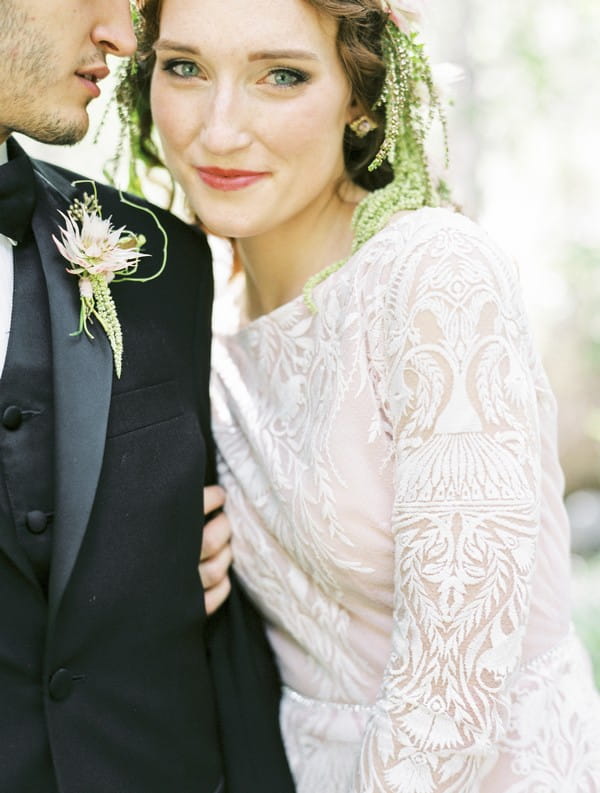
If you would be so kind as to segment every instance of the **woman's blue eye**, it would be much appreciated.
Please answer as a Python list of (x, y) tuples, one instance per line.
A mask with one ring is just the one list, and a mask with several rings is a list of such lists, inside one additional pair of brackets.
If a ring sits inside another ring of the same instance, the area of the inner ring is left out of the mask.
[(182, 78), (188, 78), (197, 77), (199, 74), (199, 69), (197, 65), (192, 62), (186, 61), (170, 61), (165, 65), (165, 70), (169, 71)]
[(292, 87), (307, 81), (308, 77), (305, 73), (295, 70), (280, 68), (282, 69), (275, 69), (269, 73), (269, 82), (277, 86), (288, 87)]

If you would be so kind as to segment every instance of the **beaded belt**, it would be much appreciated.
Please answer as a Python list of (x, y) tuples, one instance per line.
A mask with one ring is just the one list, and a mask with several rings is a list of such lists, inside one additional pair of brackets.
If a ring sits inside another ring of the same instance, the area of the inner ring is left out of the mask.
[(369, 713), (373, 711), (374, 705), (337, 702), (317, 699), (306, 696), (300, 693), (286, 685), (283, 685), (283, 694), (292, 701), (296, 703), (307, 707), (341, 711), (356, 713)]

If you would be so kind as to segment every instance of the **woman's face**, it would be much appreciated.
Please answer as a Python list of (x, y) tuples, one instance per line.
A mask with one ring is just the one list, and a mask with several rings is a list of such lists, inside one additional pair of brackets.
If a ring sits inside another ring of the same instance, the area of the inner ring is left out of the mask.
[(163, 0), (151, 94), (153, 116), (162, 140), (167, 166), (183, 188), (195, 212), (212, 232), (231, 237), (250, 237), (300, 222), (310, 206), (311, 213), (326, 205), (335, 192), (344, 171), (342, 144), (344, 128), (352, 116), (351, 89), (336, 51), (336, 23), (318, 13), (303, 0)]

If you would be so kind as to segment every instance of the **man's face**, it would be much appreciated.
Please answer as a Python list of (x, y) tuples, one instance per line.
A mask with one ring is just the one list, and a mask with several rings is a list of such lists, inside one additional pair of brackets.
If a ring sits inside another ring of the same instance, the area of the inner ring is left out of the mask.
[(107, 76), (106, 53), (122, 56), (131, 55), (135, 49), (135, 39), (132, 27), (128, 0), (0, 0), (0, 143), (12, 132), (17, 131), (44, 143), (71, 144), (81, 139), (87, 130), (89, 122), (86, 107), (101, 92), (97, 82)]

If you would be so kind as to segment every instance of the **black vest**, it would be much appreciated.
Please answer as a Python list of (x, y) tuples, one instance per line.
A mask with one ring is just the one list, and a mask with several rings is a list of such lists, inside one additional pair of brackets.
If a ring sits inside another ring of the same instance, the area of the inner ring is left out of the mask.
[(54, 423), (51, 342), (47, 289), (36, 244), (30, 230), (25, 240), (14, 249), (14, 284), (12, 319), (6, 360), (0, 383), (0, 463), (1, 467), (0, 506), (0, 520), (16, 533), (17, 540), (29, 559), (44, 592), (47, 588), (52, 539), (54, 446)]

